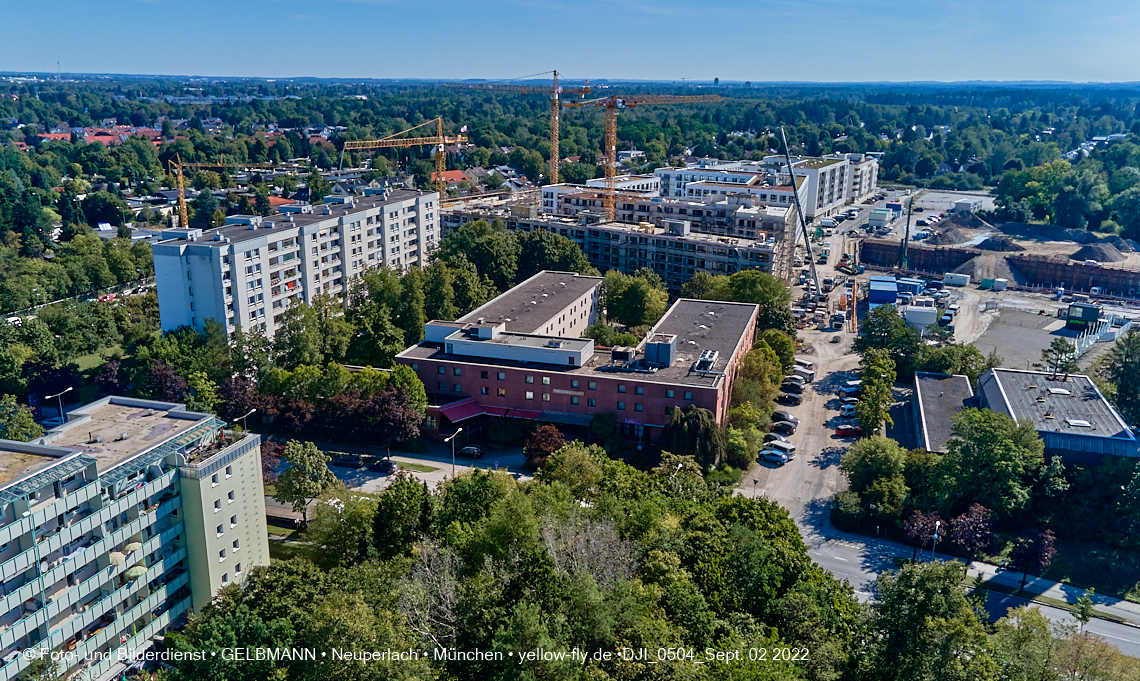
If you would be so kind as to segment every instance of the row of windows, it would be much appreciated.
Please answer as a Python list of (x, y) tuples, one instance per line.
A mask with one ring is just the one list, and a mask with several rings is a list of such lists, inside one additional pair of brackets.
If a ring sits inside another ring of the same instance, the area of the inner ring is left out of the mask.
[[(634, 388), (634, 395), (645, 395), (644, 386), (637, 384)], [(580, 389), (580, 379), (570, 379), (570, 389)], [(541, 384), (547, 386), (551, 385), (551, 376), (542, 376)], [(670, 389), (665, 389), (665, 398), (675, 398), (675, 390)], [(596, 390), (598, 384), (594, 381), (587, 381), (587, 390)], [(618, 383), (617, 392), (623, 394), (627, 392), (627, 385)], [(525, 375), (526, 384), (535, 384), (535, 375)], [(452, 372), (454, 376), (462, 376), (462, 367), (453, 367)], [(481, 379), (489, 380), (490, 371), (480, 371)], [(506, 372), (497, 372), (497, 380), (506, 381)], [(442, 366), (437, 367), (438, 374), (446, 376), (446, 367)], [(684, 399), (692, 401), (692, 392), (687, 390), (684, 394)], [(439, 386), (439, 391), (446, 391), (446, 384), (440, 381)], [(482, 395), (488, 395), (489, 388), (483, 387)], [(461, 392), (460, 384), (455, 384), (455, 392)], [(499, 388), (499, 396), (503, 396), (504, 390)]]
[[(481, 386), (480, 391), (481, 396), (491, 396), (489, 386)], [(505, 398), (507, 393), (505, 388), (498, 388), (495, 395), (500, 398)], [(541, 393), (541, 402), (551, 402), (551, 393)], [(454, 393), (463, 393), (462, 384), (455, 383), (452, 387)], [(535, 399), (535, 393), (531, 391), (525, 391), (525, 400), (531, 401)], [(438, 392), (447, 392), (447, 384), (443, 382), (438, 382)], [(580, 400), (579, 396), (570, 396), (570, 404), (579, 406)], [(596, 398), (587, 398), (587, 406), (596, 407)], [(692, 391), (684, 391), (684, 400), (692, 401)], [(620, 401), (616, 403), (618, 410), (626, 410), (626, 402)], [(644, 406), (640, 403), (636, 403), (633, 411), (642, 412)], [(665, 395), (669, 398), (674, 398), (675, 390), (667, 390)], [(665, 414), (671, 413), (667, 407)]]

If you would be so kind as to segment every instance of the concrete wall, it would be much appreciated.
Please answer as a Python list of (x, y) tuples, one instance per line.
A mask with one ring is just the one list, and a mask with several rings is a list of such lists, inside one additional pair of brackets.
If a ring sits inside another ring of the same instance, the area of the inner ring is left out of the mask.
[[(978, 249), (950, 247), (935, 247), (915, 244), (912, 240), (907, 249), (908, 270), (933, 274), (941, 275), (958, 267), (982, 253)], [(888, 267), (892, 268), (898, 266), (900, 261), (900, 242), (883, 240), (867, 239), (861, 243), (859, 261), (867, 266)]]

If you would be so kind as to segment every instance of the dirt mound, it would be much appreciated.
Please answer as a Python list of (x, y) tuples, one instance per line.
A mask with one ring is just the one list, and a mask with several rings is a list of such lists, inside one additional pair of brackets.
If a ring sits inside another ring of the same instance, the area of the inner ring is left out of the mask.
[(973, 278), (975, 274), (975, 271), (979, 263), (979, 257), (972, 258), (961, 265), (951, 270), (952, 273), (959, 274), (965, 274), (969, 275)]
[(1093, 243), (1085, 246), (1069, 257), (1077, 261), (1092, 260), (1099, 262), (1117, 262), (1125, 260), (1126, 256), (1119, 251), (1116, 247), (1111, 244), (1105, 243)]
[(955, 227), (949, 227), (926, 242), (932, 245), (938, 245), (947, 246), (960, 244), (970, 240), (971, 237)]
[(1014, 252), (1023, 251), (1026, 249), (1005, 236), (993, 236), (977, 245), (978, 249), (987, 251)]
[(947, 221), (953, 225), (960, 227), (974, 229), (982, 229), (991, 228), (993, 227), (973, 213), (965, 211), (958, 211), (950, 214)]
[(1116, 236), (1102, 238), (1099, 243), (1109, 244), (1113, 246), (1122, 253), (1129, 253), (1137, 251), (1136, 242)]
[(1096, 236), (1088, 231), (1074, 228), (1065, 228), (1052, 225), (1032, 224), (1016, 222), (1006, 222), (997, 229), (1008, 235), (1042, 241), (1072, 241), (1082, 244), (1089, 244), (1097, 241)]

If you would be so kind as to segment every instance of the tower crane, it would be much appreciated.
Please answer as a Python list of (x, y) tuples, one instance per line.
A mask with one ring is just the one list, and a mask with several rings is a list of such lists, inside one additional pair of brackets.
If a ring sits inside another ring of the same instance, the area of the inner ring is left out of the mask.
[(188, 212), (185, 197), (184, 168), (246, 168), (269, 169), (277, 167), (271, 164), (241, 163), (226, 163), (223, 156), (219, 162), (181, 162), (180, 154), (176, 153), (175, 157), (168, 161), (171, 172), (177, 177), (178, 189), (178, 209), (180, 220), (180, 226), (185, 229), (188, 225)]
[[(342, 149), (342, 164), (344, 151), (389, 148), (408, 148), (413, 146), (430, 145), (437, 147), (434, 156), (435, 160), (436, 188), (442, 199), (446, 186), (443, 176), (446, 171), (446, 159), (443, 145), (466, 142), (468, 138), (463, 135), (448, 137), (443, 134), (443, 119), (438, 117), (424, 123), (377, 140), (346, 141)], [(397, 136), (432, 124), (436, 124), (436, 135), (428, 137), (416, 137), (398, 138)], [(461, 131), (466, 131), (465, 125)]]
[(606, 154), (605, 169), (605, 183), (604, 204), (607, 220), (611, 221), (615, 220), (616, 204), (616, 131), (618, 109), (643, 105), (655, 105), (714, 102), (723, 101), (719, 95), (639, 95), (630, 96), (612, 95), (607, 97), (579, 102), (563, 102), (562, 106), (571, 107), (596, 106), (605, 107), (605, 150)]
[(449, 83), (444, 86), (448, 88), (489, 91), (507, 91), (519, 93), (550, 93), (550, 148), (549, 179), (552, 184), (559, 182), (560, 146), (559, 142), (560, 94), (591, 94), (591, 89), (588, 83), (580, 87), (562, 87), (559, 83), (559, 74), (555, 69), (551, 86), (502, 84), (490, 83)]

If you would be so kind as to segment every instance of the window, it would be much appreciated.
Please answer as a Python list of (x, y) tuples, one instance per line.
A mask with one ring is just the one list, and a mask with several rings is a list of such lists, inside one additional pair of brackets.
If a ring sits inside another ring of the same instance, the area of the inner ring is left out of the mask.
[(506, 390), (503, 388), (498, 388), (497, 391), (497, 396), (501, 398), (507, 397), (506, 396)]
[(580, 384), (578, 379), (574, 379), (572, 380), (571, 381), (571, 388), (574, 389), (578, 389)]
[(571, 396), (570, 401), (572, 405), (578, 405), (579, 403), (579, 398), (576, 396)]
[(242, 571), (242, 567), (240, 563), (237, 563), (235, 567), (235, 575), (240, 575)]
[(461, 367), (456, 367), (454, 368), (453, 369), (453, 375), (456, 376), (462, 376), (462, 371)]
[(526, 375), (525, 380), (526, 384), (533, 384), (534, 382), (534, 376), (532, 375)]
[(485, 386), (481, 386), (481, 395), (482, 395), (486, 396), (490, 394), (489, 391), (489, 387)]
[(236, 496), (234, 491), (231, 490), (228, 494), (228, 503), (232, 503), (236, 500)]
[(498, 372), (497, 375), (497, 380), (500, 381), (504, 381), (506, 380), (506, 376), (505, 372)]
[(461, 393), (462, 391), (462, 385), (457, 383), (453, 385), (453, 391), (456, 393)]
[(228, 573), (224, 573), (221, 580), (222, 584), (228, 584), (229, 580)]
[(620, 410), (625, 410), (625, 402), (618, 401), (617, 405), (617, 409)]
[(216, 487), (219, 483), (219, 477), (216, 473), (211, 476), (211, 481), (212, 487)]
[(690, 391), (686, 391), (684, 394), (684, 399), (690, 401), (693, 399), (693, 393)]
[(487, 371), (481, 371), (481, 379), (485, 380), (489, 378), (489, 372)]
[(592, 381), (588, 382), (588, 389), (591, 390), (596, 390), (597, 386), (596, 382)]
[(438, 374), (443, 375), (447, 374), (446, 373), (446, 368), (443, 366), (439, 366), (438, 368), (437, 366)]
[(666, 392), (666, 397), (669, 398), (674, 398), (675, 392), (673, 389), (667, 389)]
[(236, 539), (235, 539), (232, 544), (233, 550), (236, 551), (240, 550), (240, 540)]
[(214, 505), (214, 511), (218, 513), (221, 509), (221, 501), (219, 500), (215, 500)]
[(622, 394), (626, 393), (626, 386), (623, 384), (619, 384), (618, 387), (618, 393)]
[(532, 391), (529, 391), (525, 392), (525, 399), (528, 400), (533, 400), (534, 398), (534, 394)]
[(596, 402), (595, 398), (588, 398), (587, 405), (589, 407), (594, 407), (596, 406)]
[(219, 552), (219, 562), (221, 562), (225, 560), (227, 555), (226, 549), (222, 548)]
[(642, 395), (644, 394), (644, 390), (643, 386), (636, 386), (635, 389), (635, 394), (638, 395)]
[(225, 474), (227, 479), (233, 476), (233, 471), (232, 466), (227, 466), (225, 470)]
[(235, 515), (230, 517), (230, 526), (231, 528), (236, 527), (237, 523), (237, 516)]
[(550, 384), (550, 377), (548, 376), (543, 376), (542, 379), (542, 385), (547, 386), (551, 385)]
[(446, 390), (446, 383), (444, 382), (438, 382), (438, 390), (442, 392)]
[(643, 404), (639, 403), (635, 403), (635, 412), (643, 412)]
[(542, 397), (542, 401), (545, 402), (549, 402), (551, 401), (551, 397), (550, 393), (543, 393)]
[(224, 532), (223, 527), (223, 525), (218, 525), (216, 529), (216, 534), (218, 537), (223, 536)]

